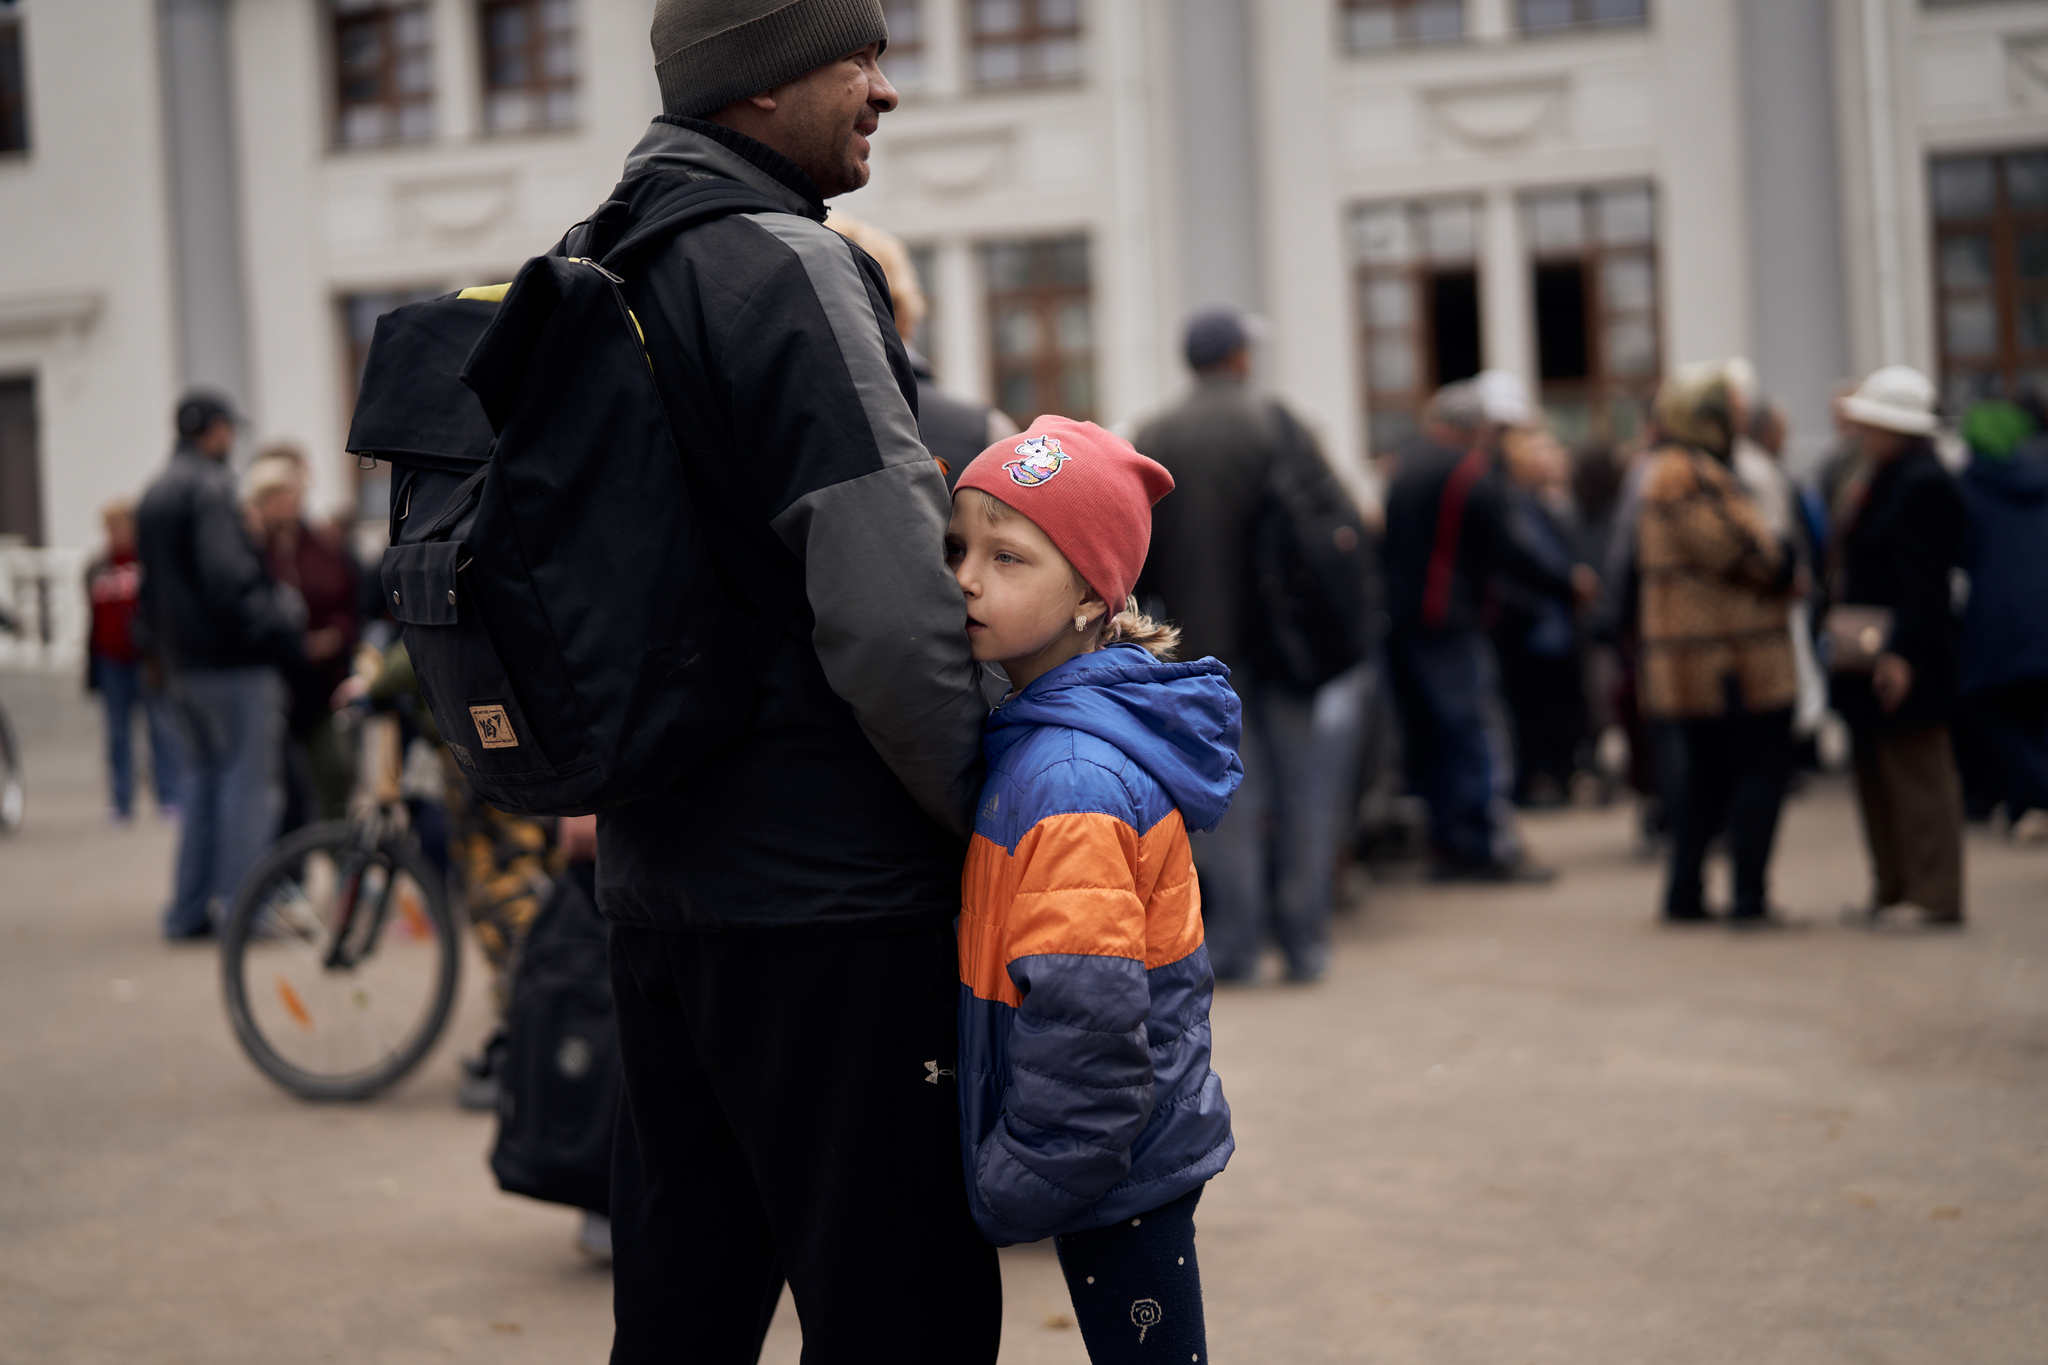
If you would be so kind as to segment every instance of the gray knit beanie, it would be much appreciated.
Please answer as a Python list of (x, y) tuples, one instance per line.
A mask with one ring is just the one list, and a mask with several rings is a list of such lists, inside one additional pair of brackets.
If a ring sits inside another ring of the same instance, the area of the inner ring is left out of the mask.
[(874, 42), (886, 42), (887, 30), (880, 0), (657, 0), (650, 35), (666, 115), (698, 117), (783, 83)]

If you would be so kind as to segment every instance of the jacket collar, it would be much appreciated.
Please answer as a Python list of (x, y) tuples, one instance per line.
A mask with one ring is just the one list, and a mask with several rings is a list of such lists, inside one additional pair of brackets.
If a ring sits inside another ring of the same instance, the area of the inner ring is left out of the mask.
[(662, 115), (654, 120), (625, 163), (624, 178), (628, 181), (667, 170), (734, 180), (758, 190), (793, 212), (823, 222), (826, 212), (822, 195), (807, 173), (779, 153), (756, 140), (721, 125), (682, 116)]

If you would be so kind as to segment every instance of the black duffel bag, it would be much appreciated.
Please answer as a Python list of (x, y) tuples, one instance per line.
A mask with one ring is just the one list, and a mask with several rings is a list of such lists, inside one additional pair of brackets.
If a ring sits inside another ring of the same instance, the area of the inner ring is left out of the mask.
[(594, 864), (578, 864), (561, 875), (521, 947), (508, 1004), (498, 1104), (499, 1132), (489, 1160), (500, 1187), (509, 1192), (604, 1213), (608, 1211), (611, 1150), (623, 1073), (608, 973), (607, 926), (594, 902)]

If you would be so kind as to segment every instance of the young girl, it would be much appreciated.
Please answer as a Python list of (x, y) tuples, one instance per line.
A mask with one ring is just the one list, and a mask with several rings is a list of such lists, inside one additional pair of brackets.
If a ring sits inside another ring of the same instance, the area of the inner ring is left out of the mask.
[(1192, 1216), (1203, 1187), (1233, 1152), (1229, 1111), (1209, 1063), (1212, 984), (1187, 833), (1216, 825), (1240, 780), (1238, 702), (1218, 661), (1167, 662), (1179, 632), (1140, 615), (1130, 594), (1149, 545), (1151, 506), (1173, 486), (1167, 471), (1100, 427), (1051, 415), (980, 455), (959, 478), (945, 551), (964, 592), (974, 659), (1002, 663), (1013, 689), (985, 724), (987, 775), (963, 880), (959, 1079), (969, 1205), (984, 1236), (999, 1246), (1052, 1236), (1093, 1362), (1207, 1360)]

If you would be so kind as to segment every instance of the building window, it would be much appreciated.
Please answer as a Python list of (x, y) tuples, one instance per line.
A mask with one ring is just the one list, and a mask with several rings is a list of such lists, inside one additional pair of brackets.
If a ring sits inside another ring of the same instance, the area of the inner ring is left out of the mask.
[(1464, 0), (1342, 0), (1340, 9), (1344, 46), (1353, 51), (1366, 51), (1398, 46), (1458, 40), (1464, 35)]
[(333, 0), (337, 103), (337, 142), (354, 147), (426, 140), (434, 135), (434, 94), (430, 13), (424, 0)]
[(983, 246), (991, 343), (993, 389), (996, 404), (1021, 427), (1049, 411), (1077, 419), (1091, 419), (1095, 413), (1094, 346), (1088, 240), (1076, 237), (999, 242)]
[(1080, 23), (1079, 0), (969, 0), (974, 80), (978, 86), (995, 87), (1067, 81), (1080, 76)]
[(1570, 442), (1586, 439), (1625, 440), (1635, 434), (1661, 373), (1654, 196), (1650, 186), (1637, 184), (1539, 193), (1524, 198), (1525, 232), (1530, 252), (1541, 397), (1561, 435)]
[(574, 0), (484, 0), (479, 11), (482, 33), (486, 128), (493, 133), (514, 133), (574, 126), (578, 112), (577, 41)]
[(1537, 33), (1642, 26), (1647, 20), (1647, 0), (1517, 0), (1519, 26), (1524, 32)]
[(2048, 149), (2007, 154), (1937, 159), (1930, 164), (1931, 196), (1935, 221), (1935, 274), (1939, 311), (1939, 333), (1945, 398), (1954, 411), (1977, 399), (2015, 396), (2031, 386), (2048, 397)]
[(35, 384), (33, 378), (0, 379), (0, 544), (13, 537), (31, 546), (42, 545), (42, 506)]
[(23, 25), (16, 5), (7, 0), (0, 0), (0, 153), (26, 152), (30, 147)]
[(888, 42), (882, 63), (891, 83), (901, 90), (917, 89), (926, 83), (927, 72), (922, 0), (883, 0), (883, 10), (888, 33)]
[(1357, 210), (1352, 220), (1352, 253), (1371, 449), (1381, 454), (1415, 430), (1422, 406), (1438, 386), (1475, 375), (1482, 365), (1477, 264), (1479, 203), (1471, 198), (1430, 202), (1370, 205)]

